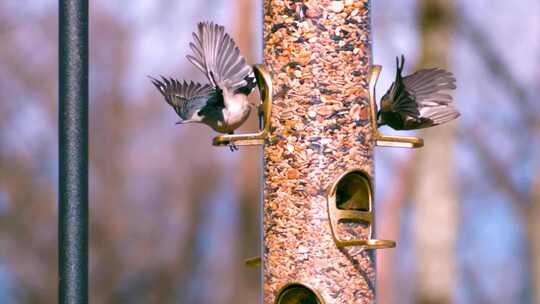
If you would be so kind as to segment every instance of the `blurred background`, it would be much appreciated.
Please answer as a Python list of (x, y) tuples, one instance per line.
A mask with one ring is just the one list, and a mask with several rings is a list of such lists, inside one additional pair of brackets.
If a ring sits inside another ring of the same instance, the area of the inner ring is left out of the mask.
[[(420, 132), (427, 145), (420, 150), (376, 149), (376, 196), (378, 236), (398, 241), (397, 249), (378, 252), (378, 303), (540, 303), (540, 100), (540, 3), (536, 0), (507, 1), (499, 0), (372, 0), (374, 62), (385, 66), (378, 86), (380, 95), (392, 83), (395, 71), (395, 55), (406, 55), (406, 72), (421, 67), (443, 66), (454, 72), (459, 82), (454, 98), (463, 116), (455, 123)], [(242, 148), (236, 153), (209, 145), (215, 133), (205, 126), (175, 125), (176, 116), (145, 76), (161, 75), (202, 80), (202, 76), (184, 59), (197, 21), (210, 20), (226, 25), (250, 62), (262, 61), (262, 1), (246, 0), (113, 1), (91, 0), (90, 35), (90, 282), (91, 303), (149, 303), (216, 304), (259, 303), (260, 282), (257, 270), (243, 267), (243, 259), (259, 254), (260, 148)], [(56, 1), (1, 0), (0, 5), (0, 303), (57, 303), (57, 103), (58, 97), (57, 46), (58, 7)], [(242, 129), (253, 130), (257, 122), (253, 119)]]

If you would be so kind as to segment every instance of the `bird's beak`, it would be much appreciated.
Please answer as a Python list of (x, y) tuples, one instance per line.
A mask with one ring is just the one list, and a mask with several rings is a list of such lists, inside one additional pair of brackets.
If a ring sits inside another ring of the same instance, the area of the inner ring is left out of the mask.
[(180, 121), (176, 122), (176, 125), (181, 124), (183, 124), (183, 121)]

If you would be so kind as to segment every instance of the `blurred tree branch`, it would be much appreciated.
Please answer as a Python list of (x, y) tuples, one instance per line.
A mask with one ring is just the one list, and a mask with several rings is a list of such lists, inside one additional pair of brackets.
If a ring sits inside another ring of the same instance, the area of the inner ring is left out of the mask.
[(530, 128), (540, 128), (540, 120), (536, 110), (531, 106), (535, 102), (528, 97), (528, 91), (523, 85), (518, 82), (516, 78), (511, 72), (509, 68), (500, 57), (486, 35), (482, 31), (465, 13), (461, 13), (458, 17), (459, 21), (458, 26), (459, 33), (470, 41), (470, 45), (474, 47), (484, 65), (498, 81), (500, 86), (508, 90), (516, 98), (511, 100), (516, 103), (517, 108)]

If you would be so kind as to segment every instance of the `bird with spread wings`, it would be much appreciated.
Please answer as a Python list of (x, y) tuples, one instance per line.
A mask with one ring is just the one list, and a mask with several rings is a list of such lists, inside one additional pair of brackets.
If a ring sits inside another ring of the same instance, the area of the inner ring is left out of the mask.
[(380, 108), (377, 114), (378, 120), (378, 126), (387, 125), (396, 130), (410, 130), (430, 127), (445, 123), (457, 118), (461, 115), (454, 106), (452, 96), (445, 91), (456, 89), (455, 79), (451, 73), (440, 68), (422, 69), (410, 75), (403, 77), (402, 74), (404, 63), (404, 57), (401, 55), (401, 62), (396, 57), (397, 68), (395, 81), (380, 101)]
[[(247, 98), (257, 84), (252, 66), (248, 65), (234, 41), (221, 25), (210, 22), (200, 22), (198, 26), (198, 32), (193, 34), (194, 41), (189, 45), (194, 55), (188, 55), (187, 59), (205, 75), (209, 83), (203, 84), (191, 81), (182, 81), (172, 78), (168, 79), (162, 76), (160, 80), (151, 77), (151, 81), (164, 97), (167, 103), (173, 108), (180, 118), (178, 124), (193, 123), (202, 123), (207, 125), (217, 132), (231, 134), (246, 121), (251, 111), (251, 106)], [(231, 145), (231, 150), (238, 148)]]

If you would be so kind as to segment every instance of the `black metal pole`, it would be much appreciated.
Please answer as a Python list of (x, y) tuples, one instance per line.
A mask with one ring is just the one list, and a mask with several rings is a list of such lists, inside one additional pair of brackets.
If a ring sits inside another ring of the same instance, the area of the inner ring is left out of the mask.
[(59, 7), (59, 303), (66, 304), (77, 304), (88, 303), (88, 0), (59, 0)]

